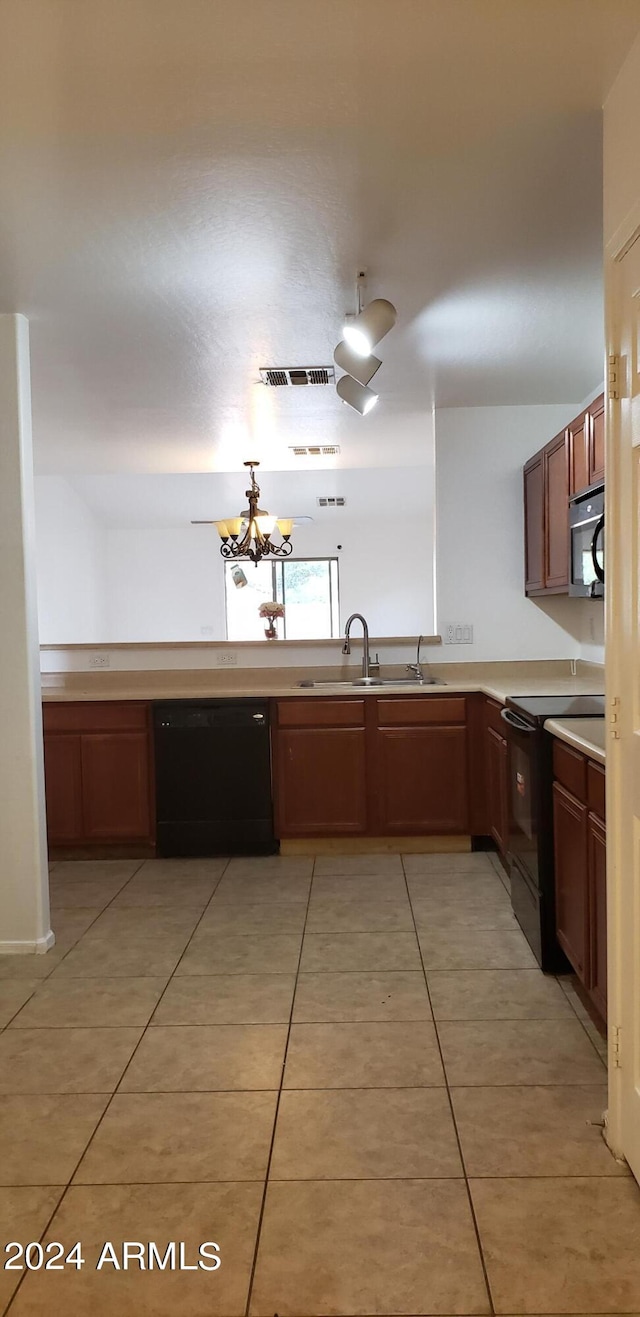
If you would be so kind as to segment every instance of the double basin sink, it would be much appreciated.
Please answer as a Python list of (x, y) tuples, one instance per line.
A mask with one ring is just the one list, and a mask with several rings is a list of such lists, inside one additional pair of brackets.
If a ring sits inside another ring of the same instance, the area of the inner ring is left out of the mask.
[(303, 688), (373, 688), (396, 687), (419, 690), (427, 686), (445, 686), (445, 682), (437, 678), (425, 678), (421, 680), (417, 678), (384, 679), (376, 677), (363, 677), (353, 680), (304, 680), (298, 684)]

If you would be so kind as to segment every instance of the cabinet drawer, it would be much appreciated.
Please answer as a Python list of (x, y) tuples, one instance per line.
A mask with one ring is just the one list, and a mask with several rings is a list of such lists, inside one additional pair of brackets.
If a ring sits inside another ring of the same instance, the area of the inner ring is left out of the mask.
[(457, 698), (423, 697), (418, 696), (413, 698), (377, 699), (377, 717), (379, 726), (392, 726), (438, 724), (464, 724), (466, 717), (466, 702), (464, 697)]
[(279, 727), (320, 727), (327, 726), (342, 727), (347, 726), (364, 727), (364, 699), (350, 699), (338, 700), (315, 697), (310, 699), (295, 699), (278, 702), (277, 709)]
[(83, 732), (144, 730), (147, 726), (148, 712), (148, 705), (144, 703), (115, 702), (47, 703), (43, 704), (43, 726), (45, 732)]
[(503, 705), (489, 697), (485, 697), (485, 711), (486, 725), (491, 728), (502, 737), (506, 737), (506, 726), (501, 716)]
[(590, 810), (601, 819), (605, 821), (606, 815), (605, 790), (605, 769), (600, 765), (592, 761), (588, 761), (587, 768), (587, 801)]
[(554, 777), (583, 804), (587, 798), (587, 776), (586, 772), (587, 762), (583, 755), (556, 739), (553, 748), (553, 761)]

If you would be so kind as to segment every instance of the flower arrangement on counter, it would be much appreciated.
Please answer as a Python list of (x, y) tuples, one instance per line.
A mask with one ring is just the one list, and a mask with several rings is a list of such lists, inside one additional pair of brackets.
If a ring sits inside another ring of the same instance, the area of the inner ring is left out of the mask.
[(259, 616), (264, 619), (268, 619), (269, 625), (265, 629), (265, 637), (269, 640), (277, 639), (277, 633), (275, 621), (285, 617), (285, 605), (276, 601), (269, 601), (261, 604), (259, 608)]

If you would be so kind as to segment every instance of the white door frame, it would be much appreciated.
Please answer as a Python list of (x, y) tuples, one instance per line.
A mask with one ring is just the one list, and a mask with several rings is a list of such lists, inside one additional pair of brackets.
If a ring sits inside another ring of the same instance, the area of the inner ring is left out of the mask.
[[(631, 784), (627, 779), (629, 758), (624, 755), (619, 731), (632, 727), (637, 700), (635, 685), (640, 677), (640, 672), (630, 673), (628, 648), (622, 642), (623, 626), (630, 630), (632, 610), (638, 606), (634, 585), (635, 571), (630, 570), (630, 555), (638, 554), (638, 544), (628, 540), (626, 533), (633, 522), (634, 485), (630, 477), (631, 460), (622, 438), (622, 399), (611, 396), (616, 390), (608, 386), (606, 408), (605, 540), (606, 552), (606, 678), (607, 917), (609, 1058), (607, 1140), (616, 1157), (626, 1155), (623, 1113), (625, 1086), (639, 1066), (633, 1053), (640, 1043), (638, 1027), (640, 979), (640, 947), (633, 929), (633, 911), (629, 909), (630, 875), (624, 876), (623, 862), (629, 851)], [(610, 358), (620, 353), (623, 308), (619, 291), (621, 261), (633, 245), (640, 240), (640, 201), (605, 247), (605, 292), (607, 371)], [(624, 394), (624, 378), (618, 381)]]

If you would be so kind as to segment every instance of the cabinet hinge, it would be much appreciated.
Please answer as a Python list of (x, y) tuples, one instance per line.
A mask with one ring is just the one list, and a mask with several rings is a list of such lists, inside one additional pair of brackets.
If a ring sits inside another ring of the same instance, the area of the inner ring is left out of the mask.
[(609, 1048), (612, 1065), (616, 1069), (621, 1068), (621, 1030), (620, 1026), (611, 1026), (609, 1032)]
[(610, 715), (609, 720), (612, 739), (620, 739), (619, 725), (620, 703), (620, 698), (616, 696), (610, 700)]
[(619, 357), (612, 353), (608, 358), (608, 395), (609, 399), (614, 400), (619, 398)]

